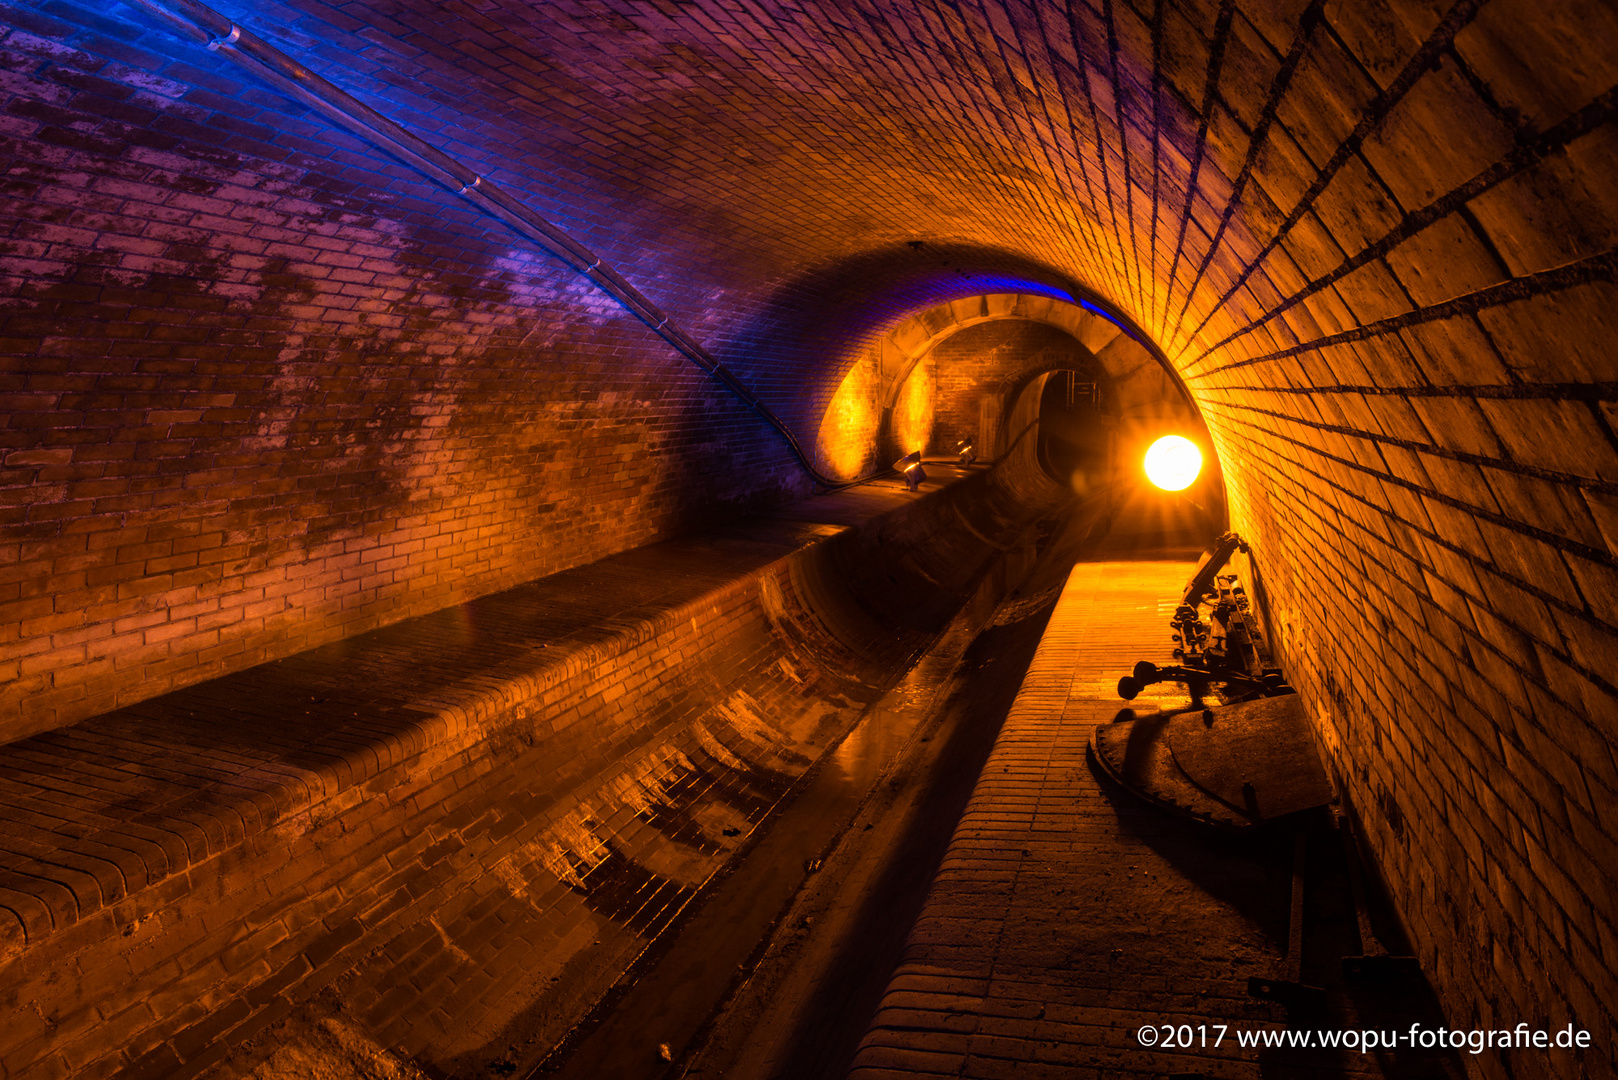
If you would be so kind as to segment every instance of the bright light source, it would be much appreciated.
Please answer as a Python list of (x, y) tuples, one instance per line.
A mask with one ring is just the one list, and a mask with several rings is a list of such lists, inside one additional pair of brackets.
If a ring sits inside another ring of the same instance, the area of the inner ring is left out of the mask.
[(1196, 445), (1186, 438), (1171, 435), (1161, 438), (1152, 444), (1145, 456), (1144, 465), (1148, 478), (1157, 486), (1165, 490), (1176, 491), (1183, 490), (1196, 480), (1202, 465), (1202, 456)]
[(922, 466), (922, 453), (918, 450), (895, 462), (893, 467), (899, 471), (909, 491), (917, 491), (921, 482), (927, 478)]

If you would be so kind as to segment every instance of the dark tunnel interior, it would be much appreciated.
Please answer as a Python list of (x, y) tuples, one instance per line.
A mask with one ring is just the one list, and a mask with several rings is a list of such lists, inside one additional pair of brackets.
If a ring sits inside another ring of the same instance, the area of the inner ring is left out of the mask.
[[(1612, 1078), (1618, 1029), (1618, 6), (1587, 0), (0, 0), (0, 1078), (680, 1078), (1173, 1077)], [(1180, 482), (1150, 471), (1168, 435), (1201, 463)]]

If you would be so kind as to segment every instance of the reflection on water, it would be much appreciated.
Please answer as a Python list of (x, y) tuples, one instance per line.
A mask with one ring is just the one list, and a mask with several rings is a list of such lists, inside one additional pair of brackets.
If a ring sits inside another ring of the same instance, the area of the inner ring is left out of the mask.
[(833, 760), (840, 769), (845, 780), (856, 781), (870, 765), (872, 758), (869, 745), (871, 740), (870, 733), (876, 710), (873, 710), (844, 740), (834, 753)]

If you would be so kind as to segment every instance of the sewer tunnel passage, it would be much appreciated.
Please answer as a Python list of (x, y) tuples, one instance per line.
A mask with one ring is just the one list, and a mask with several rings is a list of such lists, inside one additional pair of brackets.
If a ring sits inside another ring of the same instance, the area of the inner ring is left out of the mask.
[[(41, 783), (48, 763), (95, 751), (127, 758), (126, 775), (88, 794), (102, 824), (76, 841), (89, 857), (182, 821), (204, 822), (199, 840), (112, 907), (153, 914), (109, 926), (91, 910), (30, 945), (12, 969), (17, 988), (54, 1016), (108, 1008), (165, 980), (196, 947), (191, 928), (212, 925), (230, 957), (259, 956), (265, 978), (244, 974), (254, 1027), (216, 1031), (229, 1006), (164, 1007), (151, 1020), (173, 1055), (194, 1046), (225, 1057), (219, 1076), (342, 1062), (359, 1047), (452, 1075), (534, 1066), (637, 967), (740, 851), (791, 839), (771, 830), (822, 776), (850, 774), (796, 812), (817, 830), (805, 856), (763, 871), (815, 861), (893, 760), (893, 694), (936, 693), (1014, 588), (1026, 650), (1071, 554), (1073, 529), (1096, 530), (1100, 512), (1042, 464), (1036, 438), (1011, 438), (994, 461), (967, 468), (935, 457), (919, 493), (887, 479), (621, 555), (166, 695), (16, 744), (7, 761), (13, 783)], [(50, 974), (82, 935), (128, 929), (111, 947), (136, 975), (96, 996)], [(747, 958), (793, 892), (749, 907), (753, 930), (724, 929), (725, 948)], [(171, 986), (194, 1001), (213, 1001), (224, 989), (204, 965)], [(1008, 406), (1038, 426), (1043, 377), (1034, 377)], [(1015, 689), (1015, 663), (975, 691), (992, 696)], [(846, 1059), (863, 1018), (851, 1012), (839, 1032)], [(178, 772), (138, 749), (161, 737)], [(719, 1005), (689, 998), (700, 1022)], [(930, 712), (911, 710), (910, 730), (932, 721)], [(976, 733), (980, 752), (993, 728), (992, 715)]]
[[(18, 0), (7, 13), (6, 361), (1, 726), (20, 768), (0, 940), (16, 1022), (5, 1068), (63, 1073), (107, 1059), (147, 1073), (193, 1061), (201, 1039), (120, 1011), (121, 1049), (97, 1043), (103, 1014), (40, 1005), (26, 957), (56, 934), (110, 921), (131, 948), (199, 932), (182, 898), (148, 899), (243, 841), (324, 844), (335, 868), (362, 849), (312, 804), (408, 790), (380, 774), (441, 737), (464, 738), (476, 694), (409, 709), (359, 660), (364, 687), (310, 683), (299, 697), (269, 687), (193, 699), (196, 717), (249, 716), (204, 752), (142, 703), (434, 611), (442, 649), (493, 669), (501, 604), (461, 605), (807, 493), (802, 470), (755, 411), (693, 367), (670, 326), (699, 338), (806, 443), (845, 374), (841, 343), (968, 297), (950, 319), (992, 319), (1013, 291), (1046, 300), (1082, 281), (1162, 345), (1218, 443), (1232, 523), (1269, 558), (1279, 635), (1317, 731), (1455, 1020), (1571, 1022), (1611, 1035), (1613, 902), (1615, 493), (1611, 156), (1615, 31), (1607, 4), (1207, 2), (937, 5), (887, 0), (850, 21), (844, 4), (635, 6), (605, 0), (564, 21), (542, 4), (493, 3), (494, 18), (417, 0), (297, 10), (231, 4), (198, 35), (132, 5)], [(324, 971), (388, 905), (338, 912), (318, 945), (243, 893), (240, 926), (208, 928), (237, 991), (263, 977), (262, 1001), (197, 996), (183, 967), (141, 1001), (191, 1025), (199, 1008), (251, 1025), (309, 971)], [(468, 163), (447, 187), (237, 62), (262, 43), (408, 129), (440, 136)], [(493, 187), (589, 240), (590, 259), (552, 259), (484, 213)], [(375, 697), (376, 738), (304, 738), (309, 706), (347, 705), (349, 722)], [(598, 257), (661, 313), (646, 321), (574, 273)], [(530, 778), (603, 749), (560, 720)], [(122, 979), (123, 952), (86, 948), (63, 967), (84, 987)], [(710, 693), (672, 678), (659, 719)], [(1561, 1076), (1568, 1061), (1521, 1057), (1512, 1075)], [(623, 576), (606, 566), (586, 588), (622, 598)], [(555, 874), (591, 866), (558, 840)], [(436, 836), (421, 853), (453, 861), (456, 841)], [(992, 408), (970, 418), (980, 436), (1006, 416)], [(62, 759), (113, 745), (88, 771)]]

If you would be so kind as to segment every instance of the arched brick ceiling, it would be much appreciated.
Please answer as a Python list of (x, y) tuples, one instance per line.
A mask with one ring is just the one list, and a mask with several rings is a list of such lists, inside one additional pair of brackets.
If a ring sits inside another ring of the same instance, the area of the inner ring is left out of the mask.
[[(1188, 365), (1214, 345), (1240, 359), (1319, 338), (1353, 323), (1423, 307), (1603, 252), (1613, 237), (1600, 186), (1578, 166), (1608, 145), (1599, 130), (1610, 116), (1612, 13), (1593, 3), (1551, 29), (1508, 0), (1392, 10), (1377, 4), (1188, 5), (1064, 4), (585, 5), (565, 19), (550, 5), (415, 3), (223, 8), (400, 122), (446, 146), (614, 259), (720, 346), (769, 321), (760, 312), (824, 304), (839, 285), (864, 293), (929, 280), (995, 270), (1081, 281), (1118, 303)], [(1536, 195), (1559, 208), (1556, 222), (1515, 220), (1508, 208)], [(1347, 279), (1365, 296), (1344, 312), (1322, 285)], [(1529, 75), (1545, 50), (1559, 57), (1554, 75)], [(1416, 271), (1431, 244), (1456, 256)], [(1456, 235), (1453, 211), (1478, 224)], [(903, 251), (918, 238), (936, 250)]]
[[(1618, 9), (1601, 0), (1017, 2), (656, 0), (553, 4), (302, 1), (220, 7), (391, 117), (463, 157), (603, 255), (744, 378), (801, 433), (809, 433), (854, 357), (909, 313), (964, 295), (1078, 287), (1105, 297), (1157, 339), (1199, 403), (1224, 463), (1234, 521), (1261, 552), (1292, 669), (1450, 1010), (1486, 1021), (1574, 1017), (1611, 1041), (1618, 855), (1618, 486), (1614, 179)], [(320, 547), (271, 489), (301, 458), (218, 496), (220, 512), (270, 529), (234, 556), (250, 568), (217, 588), (238, 598), (265, 572), (305, 606), (273, 609), (239, 652), (186, 666), (207, 648), (193, 625), (185, 653), (151, 639), (140, 646), (158, 687), (344, 633), (674, 529), (716, 501), (677, 480), (680, 464), (730, 456), (704, 479), (731, 506), (792, 483), (776, 446), (596, 292), (410, 171), (124, 8), (19, 4), (5, 39), (12, 199), (8, 342), (59, 382), (14, 376), (10, 390), (43, 396), (134, 393), (117, 379), (191, 341), (242, 373), (246, 419), (220, 417), (232, 446), (259, 462), (308, 444), (320, 416), (340, 443), (416, 446), (425, 457), (307, 469), (283, 491), (347, 490), (313, 511), (339, 552)], [(342, 544), (389, 543), (486, 503), (489, 477), (535, 531), (489, 522), (498, 543), (422, 588), (402, 570), (347, 601), (301, 568), (338, 575)], [(66, 540), (76, 484), (106, 481), (12, 424), (10, 519), (54, 574), (106, 570)], [(99, 663), (68, 616), (21, 595), (13, 633), (66, 637), (24, 674)], [(567, 407), (583, 417), (514, 452), (501, 440), (511, 416)], [(84, 609), (139, 640), (138, 613), (80, 583)], [(654, 414), (663, 464), (648, 472), (633, 423)], [(156, 481), (111, 513), (166, 517)], [(32, 722), (69, 718), (95, 700), (62, 691)], [(213, 484), (201, 464), (132, 473)], [(410, 438), (367, 435), (379, 414)]]

